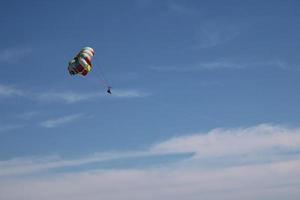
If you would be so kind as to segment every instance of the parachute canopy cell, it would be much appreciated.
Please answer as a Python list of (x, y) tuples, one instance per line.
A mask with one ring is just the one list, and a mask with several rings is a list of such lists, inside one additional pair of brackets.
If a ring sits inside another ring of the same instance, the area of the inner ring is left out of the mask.
[(69, 60), (68, 70), (70, 74), (70, 75), (74, 75), (78, 74), (79, 75), (86, 76), (92, 69), (92, 59), (95, 53), (93, 49), (90, 47), (84, 47), (70, 62)]

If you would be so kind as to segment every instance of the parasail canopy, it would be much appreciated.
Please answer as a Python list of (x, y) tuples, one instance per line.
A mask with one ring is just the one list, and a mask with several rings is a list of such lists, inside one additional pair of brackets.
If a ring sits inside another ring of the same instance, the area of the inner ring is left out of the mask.
[(91, 62), (95, 52), (94, 51), (91, 47), (85, 47), (69, 62), (68, 69), (70, 75), (74, 75), (78, 74), (79, 75), (86, 76), (92, 69), (92, 62)]

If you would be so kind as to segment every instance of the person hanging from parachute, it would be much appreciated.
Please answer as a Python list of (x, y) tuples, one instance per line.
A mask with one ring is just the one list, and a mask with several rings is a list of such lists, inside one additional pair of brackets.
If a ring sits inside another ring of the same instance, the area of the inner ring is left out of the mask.
[(110, 85), (109, 87), (108, 85), (107, 92), (107, 93), (112, 94), (111, 89)]
[[(70, 75), (80, 75), (85, 76), (92, 70), (93, 66), (91, 61), (95, 53), (92, 47), (84, 47), (70, 62), (69, 60), (68, 70)], [(107, 88), (107, 93), (112, 94), (111, 90), (111, 86), (108, 86), (104, 80), (103, 77), (101, 80), (103, 83)]]

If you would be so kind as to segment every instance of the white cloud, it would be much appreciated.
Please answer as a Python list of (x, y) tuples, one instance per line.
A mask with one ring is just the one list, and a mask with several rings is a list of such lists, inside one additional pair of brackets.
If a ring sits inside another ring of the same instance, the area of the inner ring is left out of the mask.
[(288, 68), (288, 66), (285, 62), (278, 60), (256, 61), (235, 61), (223, 59), (224, 60), (219, 60), (203, 62), (200, 62), (193, 64), (182, 66), (150, 66), (149, 69), (154, 70), (160, 72), (188, 72), (203, 71), (224, 70), (238, 70), (256, 68), (266, 68), (270, 67), (284, 70)]
[(57, 102), (74, 103), (82, 101), (92, 100), (92, 99), (108, 97), (123, 98), (136, 98), (145, 97), (149, 95), (150, 94), (141, 91), (135, 90), (112, 89), (112, 94), (110, 95), (106, 94), (105, 91), (100, 92), (96, 92), (84, 93), (85, 92), (79, 93), (69, 91), (61, 92), (49, 92), (45, 93), (37, 94), (37, 99), (41, 101), (50, 102)]
[(149, 6), (153, 1), (154, 0), (135, 0), (135, 4), (140, 8), (145, 8)]
[(60, 168), (71, 167), (76, 167), (82, 165), (86, 165), (100, 162), (116, 160), (132, 158), (138, 158), (156, 155), (163, 155), (162, 151), (158, 153), (157, 152), (145, 151), (135, 151), (129, 152), (117, 152), (95, 153), (95, 154), (80, 158), (71, 160), (67, 160), (63, 159), (58, 156), (51, 156), (40, 158), (17, 158), (9, 160), (4, 161), (0, 161), (0, 176), (12, 176), (28, 174)]
[(63, 125), (64, 124), (69, 123), (76, 120), (81, 119), (79, 118), (83, 117), (83, 114), (72, 114), (74, 115), (69, 115), (65, 116), (52, 119), (49, 119), (40, 123), (41, 126), (47, 128), (52, 128)]
[(203, 24), (202, 25), (196, 32), (195, 37), (196, 42), (196, 46), (202, 48), (208, 48), (213, 47), (224, 44), (232, 40), (237, 37), (240, 33), (238, 27), (234, 25), (224, 21), (210, 21)]
[(36, 101), (47, 102), (49, 103), (54, 102), (70, 103), (74, 103), (91, 100), (99, 98), (113, 97), (118, 98), (139, 98), (149, 96), (150, 94), (142, 91), (131, 89), (112, 89), (112, 95), (106, 94), (106, 91), (90, 92), (86, 92), (64, 91), (49, 91), (43, 92), (35, 91), (35, 92), (27, 90), (22, 90), (12, 86), (0, 84), (0, 97), (12, 97), (21, 96), (28, 99)]
[[(262, 124), (257, 126), (245, 128), (225, 129), (214, 129), (205, 133), (199, 133), (185, 136), (175, 137), (153, 145), (143, 151), (115, 152), (109, 152), (97, 154), (73, 160), (49, 159), (17, 159), (10, 161), (0, 161), (0, 168), (2, 172), (21, 166), (22, 170), (29, 166), (30, 169), (34, 168), (39, 169), (51, 169), (57, 167), (74, 166), (107, 160), (110, 160), (124, 158), (134, 158), (158, 155), (170, 155), (186, 153), (193, 153), (193, 158), (188, 160), (190, 161), (210, 159), (229, 158), (234, 158), (241, 159), (244, 155), (245, 159), (251, 158), (251, 161), (257, 162), (253, 158), (265, 159), (275, 155), (279, 158), (289, 158), (288, 153), (296, 152), (300, 150), (300, 129), (295, 129), (272, 125)], [(77, 114), (49, 120), (44, 122), (44, 127), (54, 127), (78, 119), (84, 115), (81, 114)], [(38, 167), (31, 166), (37, 164)]]
[(41, 113), (38, 111), (28, 111), (26, 112), (20, 113), (14, 116), (16, 117), (16, 118), (24, 120), (29, 120), (33, 118), (39, 114)]
[(9, 48), (2, 50), (0, 50), (0, 62), (11, 63), (17, 63), (22, 59), (32, 53), (32, 49), (30, 48), (18, 47), (20, 48)]
[(7, 124), (3, 125), (5, 124), (0, 124), (0, 132), (5, 132), (14, 130), (24, 127), (24, 125), (18, 124)]
[(8, 97), (19, 96), (23, 96), (24, 94), (25, 93), (21, 90), (9, 85), (4, 85), (0, 84), (0, 97)]
[(212, 61), (210, 62), (200, 62), (192, 65), (178, 66), (150, 66), (149, 68), (152, 70), (163, 72), (171, 71), (176, 72), (190, 72), (208, 70), (228, 69), (242, 69), (246, 67), (245, 64), (241, 64), (233, 62), (225, 61)]
[(286, 198), (293, 200), (299, 199), (299, 194), (300, 160), (276, 163), (228, 168), (219, 170), (204, 169), (206, 170), (183, 168), (164, 168), (133, 170), (105, 170), (64, 174), (49, 177), (37, 178), (26, 178), (19, 180), (15, 179), (0, 181), (0, 199), (13, 200), (21, 199), (25, 197), (29, 200), (35, 200), (42, 199), (46, 200), (54, 199), (58, 200), (69, 199), (77, 200), (84, 199), (90, 200), (97, 199), (118, 200), (122, 199), (143, 200), (155, 199), (160, 200), (170, 199), (179, 200), (183, 199), (190, 200), (197, 200), (201, 198), (209, 200), (226, 199), (236, 200), (241, 199), (249, 200), (256, 199), (270, 199), (274, 200)]
[(112, 89), (112, 95), (111, 95), (112, 97), (123, 98), (136, 98), (149, 96), (150, 94), (148, 93), (136, 90), (126, 90)]
[(66, 91), (62, 92), (55, 92), (37, 93), (37, 99), (41, 101), (52, 102), (57, 102), (74, 103), (87, 100), (93, 99), (98, 97), (102, 97), (105, 96), (101, 93), (100, 92), (96, 93), (78, 93), (70, 91)]
[(212, 158), (228, 156), (228, 157), (248, 155), (255, 155), (258, 153), (261, 157), (265, 154), (270, 155), (270, 153), (287, 153), (285, 152), (300, 150), (300, 129), (288, 129), (283, 127), (264, 124), (258, 126), (247, 128), (225, 129), (215, 129), (207, 133), (186, 136), (173, 138), (171, 139), (153, 146), (152, 150), (160, 152), (193, 152), (197, 158)]
[[(67, 160), (60, 158), (36, 159), (18, 159), (0, 162), (0, 171), (2, 178), (0, 176), (0, 199), (13, 200), (25, 198), (29, 200), (48, 199), (62, 200), (67, 198), (76, 200), (83, 199), (91, 200), (101, 198), (111, 200), (127, 199), (138, 200), (158, 199), (156, 200), (175, 199), (199, 200), (199, 198), (211, 200), (224, 199), (236, 200), (243, 199), (247, 200), (254, 199), (270, 199), (274, 200), (286, 198), (290, 200), (300, 199), (300, 162), (299, 158), (300, 142), (300, 129), (265, 124), (252, 127), (244, 127), (229, 129), (216, 129), (206, 132), (177, 137), (155, 144), (143, 151), (104, 153), (72, 160)], [(194, 156), (190, 159), (179, 160), (174, 164), (167, 164), (137, 169), (127, 168), (128, 169), (88, 170), (63, 172), (56, 174), (49, 174), (44, 171), (44, 176), (21, 176), (17, 177), (14, 175), (38, 172), (44, 170), (76, 166), (115, 159), (133, 158), (134, 163), (136, 158), (152, 155), (165, 155), (169, 153), (180, 153), (184, 152), (193, 152)], [(232, 163), (232, 159), (242, 159), (249, 161), (242, 164)], [(209, 163), (212, 159), (220, 162), (215, 166)], [(270, 160), (269, 155), (275, 159)]]
[(193, 16), (197, 14), (198, 12), (197, 10), (192, 7), (188, 7), (187, 5), (179, 4), (178, 2), (172, 1), (170, 2), (168, 2), (168, 7), (169, 11), (170, 11), (177, 14), (182, 15), (189, 15)]
[(285, 62), (281, 60), (276, 59), (274, 60), (264, 61), (260, 61), (249, 63), (247, 67), (269, 67), (285, 70), (291, 67)]

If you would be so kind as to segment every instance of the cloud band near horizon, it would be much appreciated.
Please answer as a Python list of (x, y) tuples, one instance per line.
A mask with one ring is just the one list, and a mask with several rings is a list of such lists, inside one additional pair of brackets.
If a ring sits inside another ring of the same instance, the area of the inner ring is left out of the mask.
[[(243, 127), (228, 129), (214, 129), (208, 132), (195, 133), (184, 136), (171, 138), (165, 141), (154, 144), (142, 151), (116, 152), (105, 152), (70, 160), (59, 157), (29, 158), (15, 158), (10, 160), (0, 161), (0, 198), (8, 200), (16, 200), (26, 196), (28, 200), (49, 199), (63, 200), (67, 197), (77, 200), (84, 198), (89, 199), (103, 198), (111, 200), (124, 199), (137, 199), (147, 200), (151, 198), (159, 199), (182, 199), (195, 200), (200, 197), (211, 200), (220, 199), (255, 199), (259, 198), (270, 199), (281, 199), (288, 195), (290, 200), (299, 198), (300, 170), (299, 152), (300, 148), (300, 129), (267, 124), (262, 124), (251, 127)], [(139, 159), (151, 156), (152, 163), (156, 156), (177, 154), (194, 153), (189, 156), (170, 163), (153, 164), (149, 163), (142, 167), (126, 167), (116, 168), (112, 166), (108, 168), (83, 168), (78, 171), (73, 171), (72, 168), (106, 162), (128, 160), (134, 163)], [(53, 174), (53, 169), (62, 171)], [(119, 191), (116, 195), (115, 190)]]

